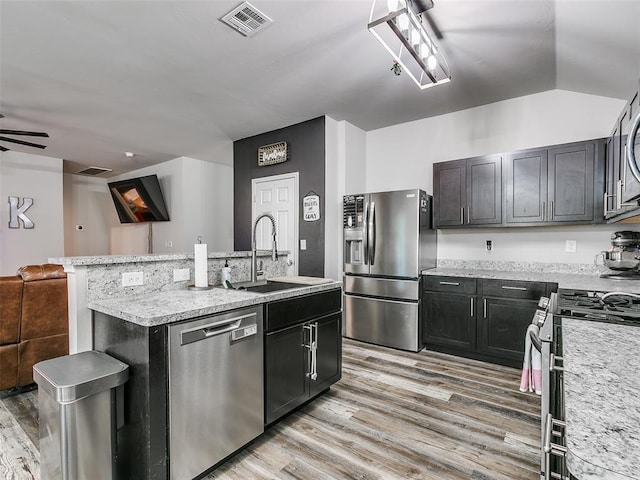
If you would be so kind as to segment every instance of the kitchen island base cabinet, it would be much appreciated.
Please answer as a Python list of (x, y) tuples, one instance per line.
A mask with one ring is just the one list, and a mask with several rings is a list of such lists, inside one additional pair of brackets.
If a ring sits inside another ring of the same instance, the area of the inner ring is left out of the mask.
[[(117, 432), (117, 478), (124, 480), (165, 480), (177, 477), (172, 474), (171, 456), (175, 454), (175, 442), (171, 443), (171, 402), (176, 399), (171, 394), (171, 383), (184, 394), (181, 410), (192, 427), (199, 421), (187, 416), (212, 417), (206, 406), (215, 411), (220, 398), (208, 400), (197, 397), (197, 392), (208, 391), (207, 396), (215, 395), (216, 387), (204, 384), (207, 368), (201, 369), (202, 363), (209, 364), (211, 369), (228, 361), (238, 365), (244, 358), (219, 356), (223, 348), (217, 348), (213, 358), (188, 358), (180, 371), (171, 372), (171, 328), (178, 328), (183, 342), (192, 340), (202, 329), (200, 317), (153, 326), (144, 326), (102, 313), (94, 311), (93, 328), (94, 349), (104, 352), (129, 365), (130, 377), (124, 388), (124, 424)], [(265, 399), (267, 406), (280, 402), (286, 405), (275, 415), (267, 416), (268, 422), (273, 423), (288, 411), (318, 395), (341, 377), (341, 288), (335, 288), (266, 303), (258, 308), (264, 319), (256, 326), (238, 326), (244, 332), (234, 336), (236, 327), (230, 325), (231, 343), (253, 342), (258, 334), (265, 343), (248, 349), (257, 353), (259, 359), (248, 360), (258, 369), (257, 376), (234, 380), (234, 374), (227, 378), (236, 390), (234, 395), (226, 397), (228, 401), (248, 395), (259, 401), (249, 407), (260, 425), (252, 430), (257, 436), (262, 430), (265, 410), (260, 403)], [(193, 472), (216, 467), (223, 459), (215, 465), (208, 465), (206, 461), (184, 475), (190, 477)], [(239, 314), (247, 316), (245, 308), (219, 312), (230, 315), (228, 321)], [(265, 388), (276, 385), (282, 392), (274, 397), (264, 390), (262, 380)], [(221, 438), (213, 438), (203, 450), (210, 451)], [(185, 458), (196, 450), (192, 447), (190, 452), (181, 452), (187, 464), (194, 463)], [(263, 371), (261, 362), (265, 360), (273, 363)], [(314, 356), (309, 355), (309, 343), (314, 342)], [(241, 438), (240, 443), (254, 440), (249, 435)], [(214, 331), (208, 328), (203, 336), (211, 337)], [(313, 380), (305, 376), (311, 372), (318, 373)], [(206, 430), (198, 442), (206, 442)], [(268, 337), (263, 332), (283, 333)], [(215, 324), (214, 328), (223, 330), (226, 326)], [(211, 436), (222, 436), (209, 428)], [(294, 400), (281, 400), (292, 396)], [(208, 377), (214, 382), (214, 374)], [(305, 393), (299, 400), (300, 391)]]
[(168, 340), (166, 325), (146, 327), (94, 311), (94, 349), (104, 352), (129, 365), (130, 377), (124, 389), (124, 424), (117, 432), (117, 458), (116, 467), (119, 479), (167, 479), (168, 448), (167, 399), (168, 370), (166, 349)]
[(270, 303), (267, 308), (265, 343), (265, 424), (269, 425), (326, 390), (341, 378), (342, 354), (341, 321), (341, 297), (340, 290), (325, 293), (323, 297), (315, 299), (302, 297)]

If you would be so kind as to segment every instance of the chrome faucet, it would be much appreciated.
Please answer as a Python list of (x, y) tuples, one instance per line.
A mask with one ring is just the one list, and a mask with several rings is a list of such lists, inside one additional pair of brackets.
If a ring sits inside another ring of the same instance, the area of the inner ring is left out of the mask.
[(272, 235), (273, 239), (272, 244), (272, 259), (274, 262), (277, 258), (276, 228), (276, 224), (275, 219), (271, 214), (267, 213), (263, 213), (257, 217), (253, 225), (252, 234), (252, 247), (251, 270), (251, 282), (257, 282), (256, 248), (256, 232), (257, 226), (260, 220), (265, 217), (269, 218), (271, 220), (272, 228)]

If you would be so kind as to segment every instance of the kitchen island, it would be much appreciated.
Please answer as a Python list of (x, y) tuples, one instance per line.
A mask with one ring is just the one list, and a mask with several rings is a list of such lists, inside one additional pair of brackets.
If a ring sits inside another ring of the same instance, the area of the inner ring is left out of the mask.
[[(218, 463), (218, 459), (185, 473), (173, 474), (178, 461), (171, 462), (172, 450), (188, 470), (195, 462), (192, 453), (180, 452), (176, 445), (190, 441), (189, 435), (203, 435), (197, 445), (205, 451), (214, 449), (225, 437), (198, 426), (217, 421), (213, 416), (226, 414), (216, 408), (219, 403), (236, 405), (248, 398), (260, 397), (260, 404), (240, 411), (259, 419), (260, 431), (242, 439), (241, 444), (227, 450), (226, 456), (252, 440), (269, 425), (292, 409), (322, 393), (341, 377), (340, 297), (342, 283), (326, 279), (311, 285), (299, 283), (286, 289), (265, 294), (217, 287), (210, 290), (182, 290), (91, 301), (88, 305), (94, 312), (94, 347), (130, 365), (131, 376), (124, 389), (125, 424), (118, 431), (118, 478), (143, 479), (192, 478)], [(228, 340), (219, 337), (216, 349), (208, 348), (208, 357), (188, 357), (178, 370), (173, 363), (178, 357), (175, 347), (209, 344), (194, 337), (202, 333), (201, 338), (214, 337), (221, 324), (229, 335)], [(284, 367), (291, 364), (300, 376), (283, 382), (277, 375), (291, 374), (286, 368), (269, 370), (286, 349), (288, 353)], [(243, 356), (226, 358), (227, 345), (240, 344), (253, 345), (244, 351), (253, 355), (248, 363)], [(250, 369), (220, 375), (228, 384), (216, 384), (216, 372), (242, 362)], [(190, 424), (181, 442), (171, 441), (171, 432)], [(283, 384), (290, 388), (299, 386), (303, 392), (273, 392), (273, 386)], [(250, 316), (258, 320), (253, 326), (228, 324)], [(269, 348), (270, 333), (278, 334), (277, 349)], [(234, 399), (222, 399), (232, 388), (235, 392)], [(176, 410), (174, 401), (178, 397), (184, 407)], [(265, 416), (264, 410), (277, 411), (277, 416)], [(316, 382), (314, 388), (307, 385), (312, 381)], [(175, 422), (177, 416), (181, 417), (180, 425)], [(251, 381), (244, 381), (251, 374)]]

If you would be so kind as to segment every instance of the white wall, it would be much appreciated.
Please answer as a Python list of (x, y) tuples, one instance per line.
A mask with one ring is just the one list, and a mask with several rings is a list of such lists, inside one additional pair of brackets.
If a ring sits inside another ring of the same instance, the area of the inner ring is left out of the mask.
[[(65, 211), (68, 219), (65, 229), (65, 255), (144, 254), (148, 252), (149, 224), (120, 224), (107, 186), (107, 182), (154, 174), (158, 176), (170, 217), (169, 222), (156, 222), (152, 223), (153, 253), (178, 253), (191, 252), (198, 236), (202, 237), (203, 243), (207, 243), (209, 251), (233, 251), (233, 170), (231, 166), (184, 157), (180, 157), (169, 161), (106, 179), (74, 175), (65, 176)], [(81, 232), (74, 229), (79, 223), (85, 227)]]
[[(170, 222), (153, 222), (153, 253), (176, 253), (191, 252), (198, 236), (202, 236), (202, 243), (208, 243), (208, 251), (233, 251), (233, 170), (230, 166), (184, 157), (180, 157), (170, 161), (130, 172), (110, 179), (112, 181), (153, 174), (157, 174), (169, 210)], [(117, 225), (111, 228), (111, 253), (130, 254), (146, 253), (148, 224), (141, 225)]]
[(341, 280), (343, 272), (342, 225), (342, 196), (348, 193), (355, 193), (364, 191), (365, 186), (366, 150), (366, 135), (364, 131), (345, 121), (337, 121), (329, 117), (325, 117), (325, 254), (325, 277)]
[[(527, 148), (564, 143), (608, 136), (615, 120), (624, 106), (623, 100), (558, 90), (536, 94), (367, 132), (366, 191), (374, 191), (413, 188), (422, 188), (432, 194), (432, 164), (437, 162)], [(438, 237), (438, 258), (445, 259), (531, 261), (550, 261), (568, 263), (590, 263), (597, 252), (609, 248), (609, 233), (624, 228), (612, 225), (597, 227), (536, 228), (515, 228), (440, 230)], [(564, 243), (566, 239), (578, 241), (578, 252), (564, 253)], [(488, 255), (483, 244), (488, 238), (495, 242), (495, 251)], [(437, 94), (436, 88), (428, 94)]]
[[(63, 209), (63, 184), (62, 159), (9, 151), (0, 154), (0, 275), (15, 275), (16, 270), (22, 265), (46, 263), (49, 257), (61, 256), (64, 252)], [(8, 228), (10, 218), (8, 196), (19, 196), (21, 205), (24, 197), (33, 198), (33, 205), (24, 213), (34, 224), (34, 229), (24, 229), (21, 221), (18, 229)]]
[(63, 197), (65, 221), (64, 226), (64, 247), (65, 255), (83, 256), (100, 255), (110, 252), (110, 231), (112, 227), (118, 226), (119, 222), (115, 208), (107, 187), (107, 179), (103, 178), (77, 175), (65, 173), (63, 177), (64, 181), (64, 193)]
[(182, 206), (184, 221), (181, 241), (187, 250), (192, 250), (198, 236), (202, 236), (203, 242), (208, 244), (208, 250), (221, 252), (234, 250), (233, 233), (233, 167), (184, 157), (183, 165)]
[[(511, 261), (582, 264), (592, 264), (597, 253), (610, 248), (610, 236), (612, 232), (620, 230), (640, 230), (640, 225), (594, 225), (596, 226), (534, 227), (462, 229), (440, 229), (438, 235), (438, 258), (444, 259), (497, 261)], [(576, 240), (577, 249), (575, 253), (565, 253), (566, 240)], [(491, 240), (493, 249), (490, 253), (486, 249), (486, 240)], [(598, 261), (602, 265), (602, 258)]]

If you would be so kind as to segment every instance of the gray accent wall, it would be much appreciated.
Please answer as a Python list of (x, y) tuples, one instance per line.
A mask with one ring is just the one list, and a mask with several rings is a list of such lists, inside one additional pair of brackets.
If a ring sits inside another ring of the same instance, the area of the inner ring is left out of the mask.
[[(325, 116), (240, 140), (233, 143), (234, 173), (234, 251), (246, 251), (251, 249), (251, 179), (294, 172), (299, 172), (299, 238), (307, 242), (307, 250), (299, 252), (298, 275), (324, 277), (325, 193)], [(282, 141), (288, 142), (288, 160), (283, 163), (261, 167), (257, 167), (257, 151), (259, 147)], [(302, 198), (311, 190), (320, 196), (321, 217), (319, 221), (307, 222), (303, 220)]]

